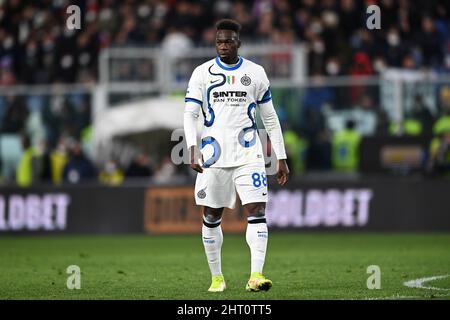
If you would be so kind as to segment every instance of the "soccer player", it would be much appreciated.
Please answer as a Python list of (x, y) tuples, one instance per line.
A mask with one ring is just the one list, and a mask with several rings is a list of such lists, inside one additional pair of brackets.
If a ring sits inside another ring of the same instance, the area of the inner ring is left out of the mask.
[[(190, 167), (198, 172), (195, 187), (195, 203), (204, 207), (203, 216), (202, 237), (207, 259), (212, 276), (212, 283), (208, 291), (213, 292), (225, 291), (226, 286), (221, 267), (221, 248), (223, 240), (221, 225), (222, 212), (225, 207), (234, 209), (237, 190), (248, 219), (246, 240), (250, 248), (251, 258), (251, 274), (246, 287), (247, 291), (269, 290), (273, 283), (263, 275), (263, 267), (265, 260), (268, 237), (268, 230), (265, 217), (265, 205), (268, 199), (268, 193), (264, 159), (261, 142), (258, 135), (255, 116), (258, 109), (278, 161), (277, 181), (283, 187), (288, 180), (289, 173), (281, 128), (276, 112), (272, 103), (269, 81), (263, 67), (238, 55), (238, 50), (241, 44), (239, 38), (240, 24), (233, 20), (223, 19), (216, 24), (216, 46), (217, 56), (196, 68), (191, 76), (185, 98), (184, 127), (187, 145), (190, 152)], [(197, 120), (201, 111), (204, 117), (201, 146), (197, 147)]]

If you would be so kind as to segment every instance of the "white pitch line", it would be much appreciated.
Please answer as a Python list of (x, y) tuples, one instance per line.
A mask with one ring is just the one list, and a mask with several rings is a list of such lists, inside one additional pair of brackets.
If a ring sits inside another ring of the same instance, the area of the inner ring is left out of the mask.
[(441, 294), (437, 293), (435, 294), (433, 294), (432, 297), (422, 296), (407, 296), (395, 295), (388, 297), (373, 297), (365, 298), (365, 300), (395, 300), (402, 299), (406, 300), (419, 299), (440, 298), (442, 298), (450, 296), (450, 294), (449, 293), (445, 293)]
[[(412, 280), (404, 282), (403, 284), (408, 287), (413, 288), (428, 289), (433, 290), (446, 291), (450, 291), (450, 288), (441, 288), (428, 286), (424, 286), (425, 283), (428, 282), (446, 278), (450, 276), (450, 275), (442, 275), (440, 276), (435, 276), (417, 279)], [(390, 297), (374, 297), (366, 298), (366, 300), (381, 300), (402, 299), (422, 299), (426, 297), (422, 296), (408, 296), (394, 295)], [(433, 295), (438, 298), (450, 296), (450, 294), (446, 293), (438, 294)]]
[(412, 280), (404, 282), (403, 284), (408, 287), (413, 288), (427, 289), (445, 291), (450, 291), (450, 288), (441, 288), (429, 286), (424, 286), (425, 282), (433, 281), (445, 278), (450, 277), (450, 275), (444, 275), (440, 276), (435, 276), (417, 279)]
[(366, 300), (387, 300), (404, 299), (415, 299), (422, 298), (424, 297), (416, 296), (408, 296), (392, 295), (394, 296), (386, 297), (374, 297), (366, 298)]

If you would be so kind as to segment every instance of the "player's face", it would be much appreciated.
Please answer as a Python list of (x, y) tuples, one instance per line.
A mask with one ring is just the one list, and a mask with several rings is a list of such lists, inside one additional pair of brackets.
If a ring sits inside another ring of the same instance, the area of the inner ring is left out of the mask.
[(240, 46), (240, 42), (236, 33), (236, 32), (229, 30), (219, 30), (216, 34), (216, 49), (217, 53), (222, 61), (226, 63), (234, 63), (237, 61), (238, 49)]

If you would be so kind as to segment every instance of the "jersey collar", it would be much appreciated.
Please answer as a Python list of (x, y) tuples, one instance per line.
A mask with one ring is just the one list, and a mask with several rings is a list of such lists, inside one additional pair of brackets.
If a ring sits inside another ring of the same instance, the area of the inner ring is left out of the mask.
[(227, 66), (221, 63), (219, 56), (216, 56), (215, 60), (218, 66), (223, 69), (229, 71), (235, 70), (239, 68), (242, 64), (244, 59), (240, 56), (239, 55), (239, 60), (237, 64), (231, 67), (227, 67)]

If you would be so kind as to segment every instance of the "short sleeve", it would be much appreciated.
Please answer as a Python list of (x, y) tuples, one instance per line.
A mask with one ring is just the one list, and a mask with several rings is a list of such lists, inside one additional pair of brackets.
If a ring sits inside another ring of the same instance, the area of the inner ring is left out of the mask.
[(264, 68), (261, 67), (260, 81), (257, 96), (257, 103), (260, 104), (266, 103), (272, 99), (270, 88), (270, 83), (265, 71)]
[(189, 81), (189, 82), (185, 97), (185, 102), (194, 102), (199, 104), (202, 105), (203, 101), (203, 91), (202, 76), (201, 71), (199, 67), (197, 67), (193, 72)]

